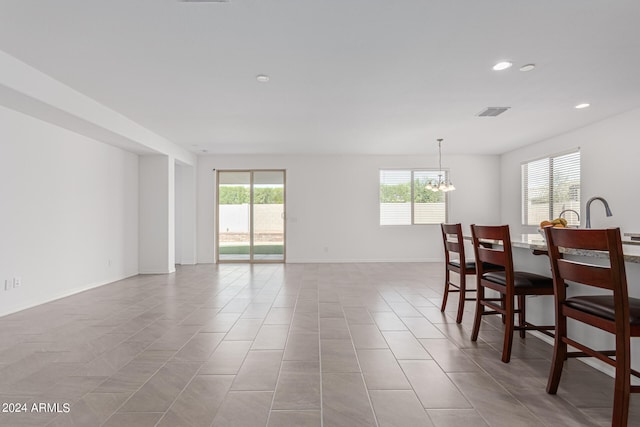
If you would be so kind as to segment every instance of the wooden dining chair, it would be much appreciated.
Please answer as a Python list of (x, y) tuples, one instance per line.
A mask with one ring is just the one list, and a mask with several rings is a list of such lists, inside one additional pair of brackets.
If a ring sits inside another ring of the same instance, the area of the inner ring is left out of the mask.
[[(640, 378), (640, 373), (631, 369), (630, 352), (630, 337), (640, 337), (640, 299), (628, 297), (625, 267), (619, 228), (607, 229), (556, 229), (548, 226), (545, 231), (554, 280), (556, 323), (554, 354), (546, 391), (552, 395), (557, 392), (565, 359), (569, 357), (595, 357), (615, 368), (614, 400), (612, 418), (612, 426), (621, 427), (627, 426), (629, 411), (629, 396), (631, 392), (640, 392), (640, 386), (631, 386), (631, 374)], [(615, 350), (595, 350), (568, 337), (567, 324), (568, 317), (615, 335)], [(569, 249), (605, 251), (609, 257), (609, 265), (597, 265), (571, 260), (564, 257), (562, 251)], [(571, 282), (571, 287), (581, 285), (592, 288), (597, 288), (601, 291), (606, 290), (606, 294), (566, 297), (566, 281)], [(567, 345), (581, 351), (568, 352)]]
[[(476, 298), (468, 298), (467, 293), (476, 292), (476, 289), (467, 289), (466, 284), (466, 275), (476, 275), (476, 265), (475, 261), (466, 261), (462, 227), (460, 223), (450, 224), (441, 223), (441, 227), (445, 256), (445, 286), (441, 308), (441, 312), (445, 311), (450, 292), (459, 293), (459, 298), (456, 322), (461, 323), (463, 316), (465, 301), (475, 301)], [(497, 271), (502, 270), (502, 267), (494, 265), (487, 264), (483, 267), (485, 271)], [(451, 272), (458, 274), (459, 278), (457, 284), (452, 282), (451, 277)]]
[[(472, 237), (477, 267), (477, 296), (475, 317), (471, 340), (476, 341), (478, 337), (482, 316), (499, 314), (503, 316), (505, 326), (502, 356), (502, 361), (506, 363), (510, 361), (514, 330), (518, 330), (523, 339), (527, 330), (536, 330), (553, 337), (549, 331), (555, 329), (554, 325), (537, 326), (526, 321), (526, 295), (553, 295), (553, 279), (548, 277), (533, 273), (514, 270), (510, 233), (508, 225), (494, 226), (487, 226), (471, 225)], [(503, 271), (485, 271), (483, 267), (486, 263), (503, 267)], [(499, 297), (486, 297), (485, 292), (485, 287), (499, 293)], [(518, 325), (515, 324), (515, 314), (518, 314)], [(517, 309), (513, 300), (517, 298)]]

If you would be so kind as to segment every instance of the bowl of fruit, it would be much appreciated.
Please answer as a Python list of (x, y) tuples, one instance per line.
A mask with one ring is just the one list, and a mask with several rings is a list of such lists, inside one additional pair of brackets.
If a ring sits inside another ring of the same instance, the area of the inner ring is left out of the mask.
[(543, 237), (545, 237), (545, 233), (544, 228), (549, 226), (559, 228), (567, 228), (568, 226), (567, 220), (563, 218), (557, 218), (550, 221), (546, 220), (541, 222), (538, 231)]

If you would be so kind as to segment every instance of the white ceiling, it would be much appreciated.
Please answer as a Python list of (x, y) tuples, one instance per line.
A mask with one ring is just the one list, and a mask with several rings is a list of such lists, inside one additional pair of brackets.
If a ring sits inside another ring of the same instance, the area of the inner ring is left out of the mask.
[[(215, 153), (358, 153), (409, 154), (437, 152), (436, 138), (444, 137), (443, 152), (497, 154), (556, 135), (640, 106), (640, 0), (231, 0), (227, 3), (188, 3), (175, 0), (0, 0), (0, 49), (192, 151)], [(475, 115), (488, 106), (508, 106), (512, 108), (497, 118), (480, 118)], [(504, 72), (491, 71), (492, 64), (507, 58), (516, 65)], [(538, 64), (534, 72), (520, 72), (517, 67), (529, 63)], [(257, 83), (255, 75), (269, 74), (270, 83)], [(579, 111), (572, 107), (583, 101), (593, 106)]]

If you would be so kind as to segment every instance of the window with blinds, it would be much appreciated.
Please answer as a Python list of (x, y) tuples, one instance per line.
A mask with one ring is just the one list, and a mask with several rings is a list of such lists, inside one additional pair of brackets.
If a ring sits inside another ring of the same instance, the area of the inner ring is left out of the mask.
[(447, 220), (447, 194), (440, 191), (436, 192), (426, 189), (427, 181), (437, 180), (439, 174), (447, 178), (446, 171), (428, 170), (380, 170), (380, 194), (379, 202), (380, 212), (380, 225), (405, 225), (428, 224), (439, 224)]
[[(559, 217), (561, 212), (567, 210), (575, 210), (579, 215), (581, 202), (580, 179), (580, 151), (576, 150), (568, 153), (564, 153), (524, 163), (521, 165), (522, 187), (522, 225), (538, 225), (545, 220), (549, 220)], [(565, 212), (563, 217), (567, 219), (569, 225), (579, 226), (578, 216), (573, 212)]]

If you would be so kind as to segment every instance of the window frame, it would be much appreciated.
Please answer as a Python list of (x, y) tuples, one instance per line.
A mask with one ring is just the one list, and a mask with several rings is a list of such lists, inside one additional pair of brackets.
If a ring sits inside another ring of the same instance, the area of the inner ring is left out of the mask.
[[(580, 147), (571, 149), (527, 160), (520, 163), (520, 170), (521, 178), (520, 185), (521, 195), (520, 199), (521, 217), (521, 225), (528, 227), (536, 226), (538, 224), (530, 224), (529, 217), (532, 216), (528, 208), (528, 204), (530, 197), (528, 190), (525, 186), (525, 167), (535, 162), (543, 160), (547, 160), (548, 164), (548, 178), (547, 182), (548, 198), (548, 214), (549, 220), (553, 219), (556, 202), (554, 202), (554, 194), (558, 185), (554, 181), (554, 176), (553, 159), (559, 158), (573, 154), (578, 154), (578, 159), (577, 168), (579, 179), (579, 189), (582, 184), (581, 160), (582, 160)], [(577, 195), (577, 210), (580, 214), (581, 196), (581, 190)], [(569, 216), (570, 224), (575, 226), (574, 219), (575, 215)]]
[[(443, 221), (439, 222), (420, 223), (415, 221), (415, 172), (431, 172), (436, 175), (441, 174), (445, 181), (449, 182), (449, 169), (447, 168), (440, 169), (434, 168), (379, 168), (378, 173), (378, 223), (380, 227), (393, 227), (416, 226), (427, 226), (438, 225), (444, 222), (445, 224), (448, 220), (449, 214), (449, 192), (444, 192), (444, 217)], [(385, 171), (410, 172), (410, 197), (411, 201), (410, 212), (410, 223), (402, 224), (381, 224), (382, 217), (381, 182), (381, 174)]]

